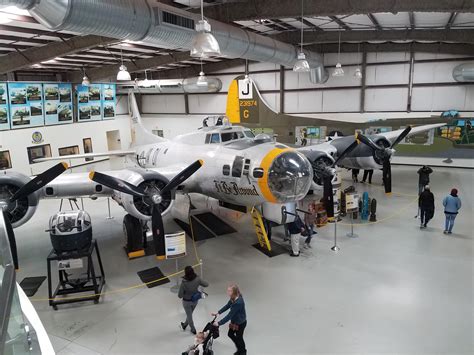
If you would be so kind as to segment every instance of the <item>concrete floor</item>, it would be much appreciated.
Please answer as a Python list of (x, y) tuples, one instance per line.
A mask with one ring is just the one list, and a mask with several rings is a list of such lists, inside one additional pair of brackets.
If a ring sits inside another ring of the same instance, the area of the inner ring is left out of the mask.
[[(291, 258), (285, 254), (269, 259), (251, 246), (255, 241), (248, 216), (237, 220), (231, 212), (219, 211), (241, 232), (197, 243), (197, 250), (204, 263), (204, 278), (210, 282), (209, 297), (201, 302), (195, 314), (196, 326), (201, 329), (210, 318), (210, 313), (226, 303), (225, 289), (228, 282), (235, 281), (240, 285), (247, 303), (248, 323), (246, 338), (249, 354), (381, 353), (418, 354), (423, 353), (474, 354), (473, 339), (473, 170), (435, 169), (431, 184), (437, 203), (436, 214), (428, 229), (421, 231), (415, 218), (417, 180), (416, 167), (393, 167), (394, 195), (386, 198), (381, 187), (381, 174), (376, 172), (373, 186), (358, 184), (358, 191), (367, 190), (378, 199), (378, 218), (381, 223), (355, 226), (360, 238), (347, 238), (348, 225), (338, 224), (340, 252), (336, 254), (329, 250), (333, 244), (333, 226), (319, 229), (311, 251), (305, 250), (300, 258)], [(113, 220), (106, 219), (106, 201), (86, 201), (85, 207), (92, 214), (94, 233), (100, 246), (106, 272), (107, 284), (100, 304), (82, 303), (62, 307), (56, 312), (43, 301), (33, 301), (58, 354), (179, 354), (194, 340), (190, 333), (178, 331), (178, 324), (185, 317), (179, 301), (170, 290), (174, 283), (152, 288), (127, 288), (141, 283), (135, 272), (155, 266), (153, 256), (131, 261), (125, 258), (122, 248), (122, 210), (113, 203)], [(57, 210), (60, 201), (43, 201), (32, 221), (17, 230), (21, 268), (17, 278), (46, 275), (46, 257), (51, 247), (45, 230), (49, 216)], [(443, 219), (441, 199), (453, 187), (458, 187), (463, 205), (452, 236), (443, 235)], [(215, 354), (233, 354), (234, 347), (226, 335), (226, 328), (221, 328), (222, 336), (214, 343)], [(180, 266), (196, 263), (192, 244), (188, 243), (188, 257), (180, 262)], [(174, 271), (174, 261), (166, 261), (159, 265), (166, 274)], [(46, 281), (34, 298), (48, 297)], [(349, 184), (348, 174), (344, 172), (344, 185)], [(177, 228), (172, 221), (168, 230)]]

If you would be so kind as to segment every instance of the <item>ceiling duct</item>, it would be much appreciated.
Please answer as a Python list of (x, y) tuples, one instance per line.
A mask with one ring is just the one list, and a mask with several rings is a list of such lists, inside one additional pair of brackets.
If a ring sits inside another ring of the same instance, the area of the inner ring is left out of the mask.
[(453, 78), (458, 82), (473, 82), (474, 80), (474, 62), (460, 64), (453, 69)]
[[(152, 6), (145, 0), (0, 0), (0, 7), (14, 5), (20, 8), (27, 9), (34, 18), (50, 29), (71, 31), (83, 34), (89, 34), (154, 44), (164, 48), (190, 50), (195, 32), (195, 23), (200, 20), (200, 15), (189, 12), (159, 3)], [(297, 49), (292, 45), (285, 43), (227, 24), (209, 19), (212, 29), (212, 33), (218, 41), (223, 57), (232, 58), (242, 58), (255, 61), (272, 63), (292, 68), (297, 59)], [(313, 73), (310, 77), (318, 83), (324, 83), (328, 77), (328, 73), (323, 67), (321, 56), (315, 52), (305, 51), (306, 57), (312, 70), (319, 70), (319, 73)]]
[(207, 85), (203, 86), (201, 85), (197, 85), (197, 77), (192, 78), (184, 79), (148, 80), (146, 86), (143, 86), (143, 80), (138, 80), (135, 82), (129, 82), (118, 85), (117, 92), (120, 93), (127, 94), (129, 89), (142, 93), (161, 93), (165, 94), (182, 93), (212, 93), (219, 92), (222, 87), (222, 83), (220, 79), (213, 77), (207, 77)]

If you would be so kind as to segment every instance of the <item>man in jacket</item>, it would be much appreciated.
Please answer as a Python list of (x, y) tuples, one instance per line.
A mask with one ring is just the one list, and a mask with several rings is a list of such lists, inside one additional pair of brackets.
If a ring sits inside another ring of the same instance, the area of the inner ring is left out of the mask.
[(417, 171), (417, 172), (419, 175), (419, 185), (418, 183), (419, 191), (419, 195), (422, 192), (424, 187), (429, 184), (430, 180), (430, 179), (429, 175), (434, 172), (433, 171), (431, 168), (425, 165), (424, 166)]
[(298, 257), (300, 253), (299, 243), (300, 241), (301, 233), (305, 231), (305, 227), (299, 216), (296, 216), (294, 221), (288, 224), (288, 229), (290, 233), (291, 249), (290, 256), (294, 257)]
[(434, 200), (434, 196), (430, 189), (429, 185), (426, 185), (421, 193), (420, 192), (418, 203), (419, 201), (420, 217), (420, 229), (426, 228), (429, 221), (433, 218), (434, 214), (435, 207)]

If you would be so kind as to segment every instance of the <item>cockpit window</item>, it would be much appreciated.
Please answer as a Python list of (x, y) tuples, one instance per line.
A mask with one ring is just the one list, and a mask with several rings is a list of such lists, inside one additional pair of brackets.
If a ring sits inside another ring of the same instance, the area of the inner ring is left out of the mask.
[(250, 130), (245, 130), (244, 132), (245, 136), (249, 138), (253, 138), (255, 137), (254, 133)]
[(211, 145), (213, 143), (220, 143), (220, 138), (218, 133), (215, 133), (211, 135), (210, 141)]
[(235, 140), (239, 139), (244, 138), (244, 134), (240, 131), (235, 131), (237, 132), (230, 132), (222, 133), (221, 136), (222, 142), (226, 142), (228, 141)]

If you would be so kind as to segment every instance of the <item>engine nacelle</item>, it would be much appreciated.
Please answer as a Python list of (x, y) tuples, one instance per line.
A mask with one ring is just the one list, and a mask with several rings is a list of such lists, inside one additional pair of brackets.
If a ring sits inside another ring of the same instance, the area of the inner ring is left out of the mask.
[[(331, 167), (335, 161), (333, 157), (328, 153), (324, 151), (305, 151), (304, 154), (309, 161), (310, 161), (313, 168), (313, 181), (316, 185), (321, 186), (323, 185), (323, 174), (324, 172), (328, 173), (327, 169)], [(334, 147), (334, 151), (337, 152), (337, 151)]]
[[(152, 170), (132, 169), (128, 169), (121, 172), (120, 176), (116, 176), (132, 184), (141, 188), (146, 192), (150, 192), (151, 193), (160, 191), (169, 181), (166, 177)], [(143, 221), (151, 220), (151, 200), (147, 197), (143, 198), (134, 196), (120, 192), (114, 192), (112, 198), (120, 205), (131, 215)], [(174, 201), (175, 195), (174, 190), (162, 195), (162, 201), (160, 204), (161, 211), (163, 216), (167, 214), (171, 208)]]
[(6, 206), (5, 211), (13, 227), (15, 228), (22, 225), (32, 218), (35, 212), (39, 202), (39, 196), (38, 192), (33, 193), (26, 197), (21, 198), (13, 202), (8, 201), (12, 195), (24, 185), (30, 181), (30, 177), (17, 172), (7, 171), (0, 173), (0, 203)]
[[(388, 148), (391, 146), (391, 142), (386, 138), (382, 136), (373, 136), (375, 137), (371, 137), (372, 141), (378, 146), (384, 148)], [(372, 154), (374, 159), (374, 160), (377, 164), (382, 165), (383, 163), (383, 159), (379, 151), (375, 151), (374, 149)]]

